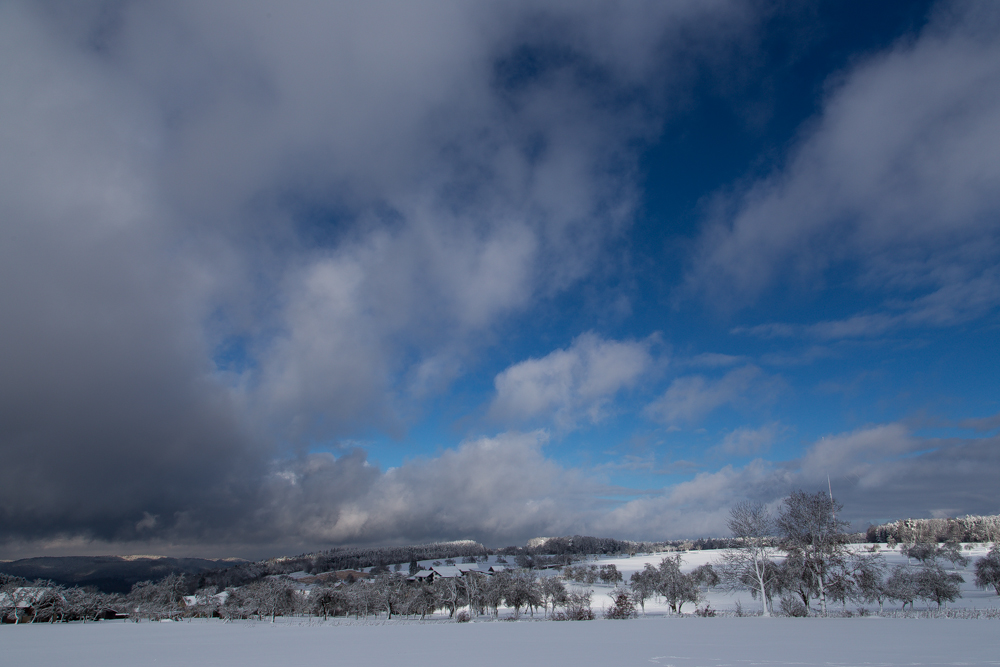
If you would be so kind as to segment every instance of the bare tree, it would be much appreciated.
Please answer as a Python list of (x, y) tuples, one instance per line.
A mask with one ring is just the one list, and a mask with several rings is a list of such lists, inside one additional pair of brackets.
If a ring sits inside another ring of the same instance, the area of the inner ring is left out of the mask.
[(724, 551), (721, 580), (729, 590), (743, 589), (748, 588), (760, 596), (762, 616), (770, 616), (769, 602), (778, 574), (771, 558), (771, 540), (775, 527), (774, 519), (763, 504), (744, 501), (732, 507), (727, 525), (737, 545)]

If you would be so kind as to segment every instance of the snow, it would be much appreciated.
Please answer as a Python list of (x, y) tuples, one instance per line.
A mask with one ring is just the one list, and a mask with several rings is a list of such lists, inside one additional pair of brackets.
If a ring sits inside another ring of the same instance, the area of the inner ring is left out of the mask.
[(555, 667), (562, 665), (636, 665), (737, 667), (783, 665), (874, 665), (1000, 665), (1000, 629), (996, 620), (854, 618), (798, 619), (659, 617), (624, 621), (555, 622), (545, 621), (451, 623), (447, 622), (311, 622), (297, 618), (283, 622), (225, 623), (216, 619), (163, 623), (107, 621), (101, 623), (5, 626), (0, 629), (2, 664), (71, 664), (75, 667), (209, 665), (214, 667), (291, 664), (301, 666), (341, 664), (395, 667), (412, 667), (469, 664), (485, 667), (525, 664)]

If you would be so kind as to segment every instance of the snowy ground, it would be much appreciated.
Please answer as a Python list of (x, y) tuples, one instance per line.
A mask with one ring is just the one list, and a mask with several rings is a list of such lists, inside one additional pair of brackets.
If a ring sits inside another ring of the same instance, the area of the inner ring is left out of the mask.
[(24, 625), (0, 627), (0, 665), (72, 665), (76, 667), (205, 665), (214, 667), (264, 665), (361, 665), (373, 667), (415, 667), (466, 664), (478, 667), (536, 665), (547, 667), (593, 665), (621, 667), (627, 665), (738, 667), (782, 665), (807, 666), (867, 665), (872, 666), (1000, 665), (1000, 622), (993, 620), (850, 618), (707, 618), (662, 616), (628, 621), (434, 623), (399, 622), (372, 624), (286, 622), (224, 623), (219, 620), (158, 623), (105, 622), (93, 624)]

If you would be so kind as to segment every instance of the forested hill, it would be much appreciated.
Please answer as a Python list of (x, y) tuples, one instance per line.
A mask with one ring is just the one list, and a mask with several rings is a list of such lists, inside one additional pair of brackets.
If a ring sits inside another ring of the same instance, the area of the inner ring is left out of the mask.
[(491, 551), (479, 543), (469, 540), (418, 545), (371, 547), (339, 547), (324, 551), (288, 557), (275, 558), (257, 562), (238, 564), (226, 569), (205, 574), (206, 584), (220, 587), (239, 586), (264, 576), (302, 571), (316, 574), (339, 570), (352, 570), (422, 560), (475, 557), (489, 555)]
[(134, 584), (141, 581), (158, 580), (171, 574), (181, 574), (198, 575), (208, 571), (223, 569), (245, 562), (240, 559), (218, 559), (118, 556), (99, 556), (93, 557), (73, 556), (69, 557), (35, 557), (0, 563), (0, 573), (22, 577), (29, 580), (44, 579), (67, 586), (93, 586), (105, 592), (128, 593)]

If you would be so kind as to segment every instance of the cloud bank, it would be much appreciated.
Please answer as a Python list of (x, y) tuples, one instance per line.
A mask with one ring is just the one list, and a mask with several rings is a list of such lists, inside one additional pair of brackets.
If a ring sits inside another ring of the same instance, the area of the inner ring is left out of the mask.
[[(469, 537), (495, 543), (575, 531), (650, 538), (712, 533), (734, 499), (772, 499), (830, 476), (859, 521), (876, 512), (995, 511), (987, 474), (997, 469), (995, 436), (935, 441), (907, 430), (894, 418), (806, 445), (797, 461), (757, 459), (655, 490), (616, 487), (601, 470), (573, 469), (546, 452), (547, 440), (628, 418), (648, 429), (694, 429), (726, 407), (747, 414), (772, 401), (782, 386), (760, 358), (703, 342), (684, 374), (663, 379), (658, 326), (610, 333), (588, 325), (557, 332), (547, 354), (488, 367), (486, 352), (523, 320), (540, 320), (589, 280), (656, 282), (630, 253), (632, 225), (642, 215), (645, 151), (696, 92), (699, 73), (754, 60), (756, 32), (777, 9), (731, 2), (370, 2), (355, 5), (301, 2), (3, 3), (0, 11), (0, 534), (7, 553), (152, 544), (177, 553), (201, 544), (241, 550)], [(683, 293), (709, 309), (741, 309), (792, 279), (818, 290), (832, 276), (873, 297), (879, 305), (807, 324), (771, 320), (737, 329), (769, 337), (870, 338), (904, 327), (947, 327), (993, 314), (1000, 300), (998, 213), (1000, 209), (1000, 12), (988, 5), (944, 3), (927, 28), (842, 71), (782, 165), (716, 201), (684, 263)], [(485, 368), (487, 427), (432, 456), (423, 448), (392, 469), (380, 469), (349, 442), (373, 433), (402, 438), (434, 400), (449, 401), (454, 385)], [(714, 451), (741, 457), (763, 456), (782, 430), (770, 418), (718, 436)]]

